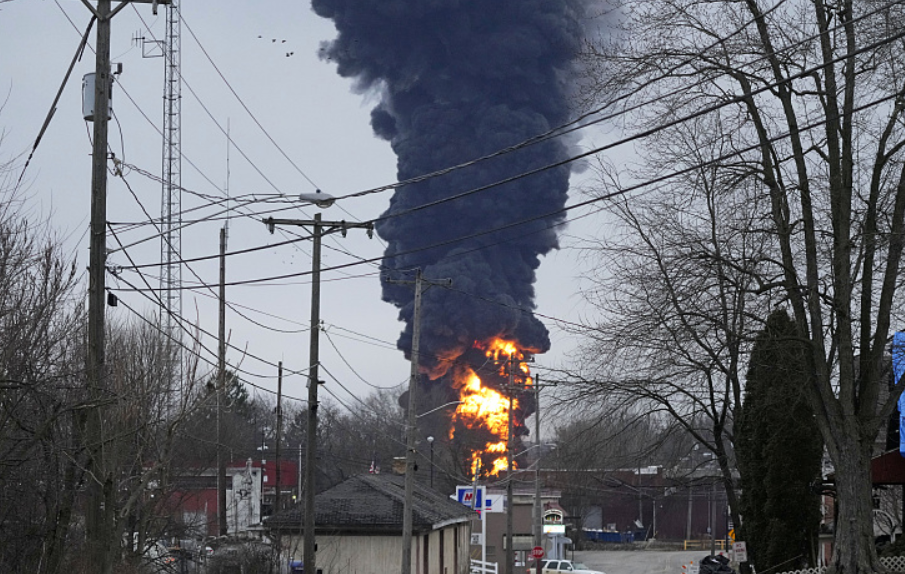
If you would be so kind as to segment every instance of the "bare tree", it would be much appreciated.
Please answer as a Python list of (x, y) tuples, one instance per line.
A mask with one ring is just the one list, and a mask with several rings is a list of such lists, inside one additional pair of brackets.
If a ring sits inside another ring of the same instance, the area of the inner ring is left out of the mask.
[[(126, 540), (125, 556), (135, 561), (160, 538), (179, 537), (182, 533), (170, 515), (170, 500), (175, 487), (171, 479), (179, 431), (194, 412), (200, 409), (207, 397), (198, 391), (197, 355), (167, 344), (166, 334), (161, 324), (150, 319), (133, 317), (130, 321), (109, 324), (106, 340), (109, 367), (106, 379), (111, 402), (106, 425), (108, 457), (118, 470), (116, 483), (117, 503), (116, 541)], [(173, 362), (169, 354), (175, 352), (185, 353), (183, 378), (175, 379), (168, 375)]]
[[(645, 127), (660, 127), (692, 117), (737, 118), (734, 127), (717, 135), (726, 152), (704, 157), (719, 175), (742, 178), (745, 188), (768, 200), (757, 203), (752, 221), (771, 236), (770, 257), (759, 262), (760, 291), (789, 306), (800, 338), (808, 344), (809, 369), (815, 374), (806, 388), (834, 468), (837, 508), (833, 572), (855, 573), (884, 571), (873, 546), (869, 470), (877, 434), (894, 407), (897, 391), (886, 399), (883, 364), (893, 320), (901, 316), (900, 279), (905, 210), (905, 173), (903, 169), (905, 77), (902, 36), (903, 7), (899, 4), (789, 1), (769, 4), (755, 0), (733, 3), (701, 3), (682, 0), (629, 0), (623, 3), (622, 34), (588, 50), (591, 75), (586, 97), (611, 106), (648, 102), (632, 119)], [(676, 142), (661, 140), (646, 150), (655, 161)], [(730, 265), (744, 269), (748, 259), (735, 255)]]
[[(71, 361), (78, 344), (78, 331), (73, 332), (71, 327), (81, 325), (81, 312), (71, 304), (78, 291), (74, 263), (43, 222), (27, 221), (23, 213), (26, 198), (13, 192), (11, 184), (0, 191), (0, 304), (0, 535), (5, 540), (0, 556), (0, 569), (7, 571), (38, 571), (55, 572), (60, 565), (73, 516), (77, 486), (81, 476), (78, 464), (79, 450), (73, 438), (73, 415), (81, 397), (78, 364)], [(0, 180), (10, 173), (11, 166), (0, 167)]]
[[(0, 571), (58, 573), (64, 568), (91, 570), (91, 565), (79, 563), (82, 535), (79, 518), (84, 482), (95, 479), (86, 472), (86, 450), (77, 424), (90, 402), (85, 392), (84, 319), (80, 288), (73, 261), (43, 225), (28, 224), (19, 214), (15, 200), (0, 202), (0, 310), (0, 519), (0, 533), (5, 541), (0, 556)], [(112, 365), (105, 380), (105, 404), (104, 446), (115, 469), (116, 528), (110, 541), (111, 553), (118, 553), (122, 533), (128, 533), (136, 556), (167, 527), (154, 512), (162, 500), (175, 436), (174, 432), (194, 403), (191, 368), (187, 374), (188, 383), (172, 389), (173, 381), (161, 376), (167, 346), (162, 344), (160, 327), (151, 322), (137, 321), (133, 324), (111, 324), (107, 340)]]
[[(331, 487), (352, 476), (370, 472), (372, 464), (383, 472), (391, 472), (392, 457), (404, 455), (404, 414), (397, 401), (397, 392), (390, 390), (376, 390), (361, 399), (345, 399), (342, 407), (334, 401), (327, 400), (320, 406), (317, 443), (318, 447), (317, 492)], [(306, 423), (307, 409), (296, 409), (289, 419), (286, 436), (289, 447), (304, 445), (307, 440)]]
[[(757, 231), (763, 228), (764, 195), (746, 177), (742, 165), (735, 170), (708, 163), (711, 158), (724, 155), (727, 142), (738, 128), (739, 118), (712, 116), (665, 130), (651, 144), (651, 162), (631, 173), (634, 179), (654, 179), (668, 171), (685, 171), (672, 184), (637, 197), (617, 197), (605, 203), (613, 220), (608, 237), (588, 246), (588, 253), (600, 262), (585, 294), (600, 312), (597, 322), (584, 329), (583, 373), (570, 394), (593, 395), (638, 411), (665, 414), (716, 456), (735, 523), (739, 521), (733, 451), (733, 424), (741, 404), (746, 353), (770, 299), (760, 296), (770, 247), (770, 235)], [(621, 191), (626, 171), (618, 174), (605, 163), (598, 168), (604, 192)]]

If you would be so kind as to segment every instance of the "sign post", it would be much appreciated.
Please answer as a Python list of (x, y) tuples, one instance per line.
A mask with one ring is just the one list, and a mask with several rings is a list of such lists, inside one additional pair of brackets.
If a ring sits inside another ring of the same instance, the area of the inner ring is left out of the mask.
[(541, 574), (542, 566), (541, 559), (544, 557), (545, 553), (544, 549), (540, 546), (535, 546), (530, 553), (531, 558), (535, 559), (536, 574)]
[(737, 541), (732, 544), (734, 557), (735, 561), (740, 563), (748, 561), (746, 547), (746, 543), (743, 541)]

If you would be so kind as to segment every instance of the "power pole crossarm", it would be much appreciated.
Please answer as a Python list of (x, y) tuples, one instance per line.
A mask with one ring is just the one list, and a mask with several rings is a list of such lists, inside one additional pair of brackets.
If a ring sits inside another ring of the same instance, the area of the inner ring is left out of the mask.
[(140, 3), (148, 3), (152, 4), (152, 11), (154, 15), (157, 15), (157, 5), (169, 5), (171, 0), (125, 0), (108, 12), (102, 17), (100, 12), (86, 0), (82, 0), (83, 4), (99, 19), (103, 18), (107, 20), (111, 19), (131, 2)]
[(339, 231), (344, 237), (349, 229), (366, 229), (369, 238), (373, 238), (373, 232), (374, 226), (373, 222), (360, 222), (334, 221), (322, 221), (318, 215), (315, 220), (289, 219), (267, 218), (261, 221), (267, 226), (270, 233), (274, 233), (276, 226), (281, 225), (285, 225), (305, 227), (320, 227), (319, 235), (325, 235)]

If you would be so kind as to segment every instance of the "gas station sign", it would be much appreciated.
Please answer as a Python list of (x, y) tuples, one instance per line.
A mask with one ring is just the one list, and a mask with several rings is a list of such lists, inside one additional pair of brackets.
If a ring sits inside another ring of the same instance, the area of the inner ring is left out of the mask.
[(470, 485), (468, 486), (457, 486), (455, 498), (458, 502), (476, 510), (494, 513), (500, 513), (504, 512), (505, 495), (501, 494), (486, 494), (486, 486), (479, 486), (475, 487)]

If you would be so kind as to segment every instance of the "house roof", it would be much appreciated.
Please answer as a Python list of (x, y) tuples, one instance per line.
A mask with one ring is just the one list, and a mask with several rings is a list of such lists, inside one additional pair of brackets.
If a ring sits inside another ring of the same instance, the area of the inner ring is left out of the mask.
[[(402, 530), (404, 503), (404, 476), (366, 474), (352, 477), (342, 483), (315, 496), (315, 522), (317, 531), (329, 531), (333, 533), (364, 533), (401, 534)], [(468, 521), (474, 513), (471, 509), (431, 489), (415, 483), (413, 491), (412, 518), (414, 533), (426, 533), (443, 525)], [(265, 525), (278, 530), (302, 530), (303, 506), (300, 502), (292, 508), (281, 512), (266, 520)]]

